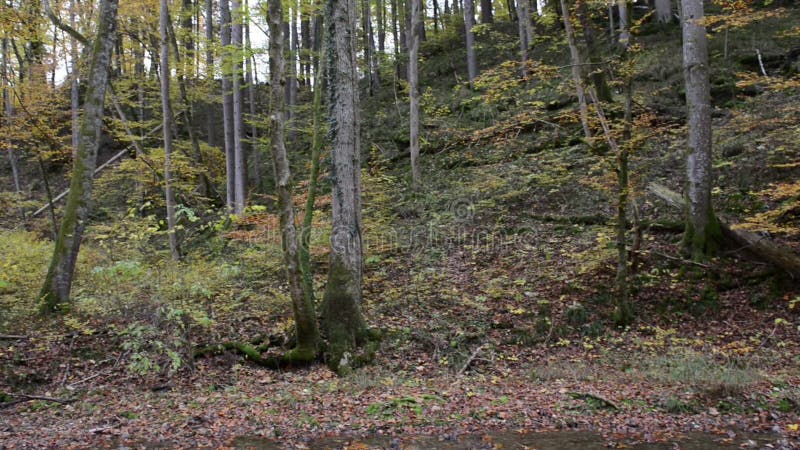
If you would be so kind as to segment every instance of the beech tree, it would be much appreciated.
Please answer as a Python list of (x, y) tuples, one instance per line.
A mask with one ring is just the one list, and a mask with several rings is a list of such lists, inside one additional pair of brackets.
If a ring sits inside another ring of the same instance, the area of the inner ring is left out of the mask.
[(91, 59), (85, 94), (84, 113), (82, 118), (77, 150), (74, 156), (70, 189), (50, 265), (39, 297), (43, 300), (43, 312), (56, 312), (61, 305), (68, 302), (81, 240), (88, 220), (97, 154), (103, 126), (104, 108), (112, 52), (116, 36), (117, 0), (101, 0), (95, 39), (91, 52)]
[(362, 286), (362, 240), (361, 201), (358, 74), (356, 29), (357, 9), (355, 0), (328, 0), (328, 18), (327, 79), (329, 92), (330, 138), (332, 153), (332, 222), (330, 263), (326, 289), (322, 307), (322, 321), (328, 344), (327, 363), (337, 373), (348, 373), (355, 364), (355, 349), (367, 339), (367, 328), (361, 312)]
[(687, 117), (689, 133), (686, 160), (687, 183), (685, 193), (687, 207), (686, 225), (684, 241), (687, 251), (694, 259), (703, 259), (715, 250), (721, 238), (721, 232), (711, 202), (712, 178), (712, 142), (708, 44), (705, 27), (703, 23), (704, 12), (702, 0), (682, 0), (682, 12), (683, 62), (686, 91)]

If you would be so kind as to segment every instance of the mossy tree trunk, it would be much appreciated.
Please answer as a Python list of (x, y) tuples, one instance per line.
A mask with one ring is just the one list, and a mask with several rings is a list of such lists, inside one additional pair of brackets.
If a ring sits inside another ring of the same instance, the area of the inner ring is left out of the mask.
[(81, 124), (78, 146), (73, 162), (71, 185), (52, 259), (40, 295), (44, 302), (42, 307), (44, 312), (58, 311), (60, 306), (68, 302), (82, 237), (89, 216), (94, 173), (103, 124), (105, 95), (107, 89), (111, 55), (115, 40), (118, 0), (102, 0), (100, 4), (97, 31), (92, 50), (88, 81), (86, 87), (84, 113)]
[(291, 189), (291, 172), (284, 139), (286, 104), (284, 94), (284, 88), (286, 81), (282, 19), (283, 15), (281, 0), (268, 0), (268, 15), (270, 34), (269, 48), (270, 58), (270, 87), (271, 99), (270, 126), (271, 134), (270, 138), (276, 188), (280, 213), (280, 224), (282, 236), (282, 244), (296, 327), (297, 339), (297, 346), (287, 354), (285, 359), (291, 362), (311, 361), (318, 355), (319, 334), (312, 294), (307, 285), (303, 282), (299, 248), (299, 238), (295, 224), (295, 219)]
[(683, 30), (683, 58), (689, 134), (686, 164), (687, 184), (685, 191), (687, 210), (684, 244), (688, 253), (696, 260), (705, 258), (716, 250), (721, 238), (721, 231), (711, 203), (712, 178), (712, 141), (708, 46), (705, 27), (702, 22), (704, 15), (702, 0), (683, 0), (682, 4)]
[(366, 326), (361, 313), (362, 254), (359, 119), (359, 112), (356, 28), (357, 9), (355, 0), (328, 0), (328, 18), (327, 75), (329, 91), (330, 133), (332, 148), (332, 221), (330, 266), (322, 310), (323, 325), (328, 341), (327, 363), (333, 370), (340, 374), (348, 372), (353, 365), (356, 349), (365, 340)]

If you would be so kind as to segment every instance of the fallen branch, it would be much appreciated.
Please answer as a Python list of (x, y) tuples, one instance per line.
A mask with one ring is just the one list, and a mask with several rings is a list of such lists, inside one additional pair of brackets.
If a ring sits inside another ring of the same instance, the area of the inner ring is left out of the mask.
[[(740, 229), (735, 229), (735, 225), (718, 216), (718, 221), (722, 231), (724, 243), (730, 247), (745, 250), (757, 258), (778, 268), (794, 278), (800, 278), (800, 256), (764, 235)], [(683, 210), (685, 207), (685, 201), (681, 195), (658, 183), (651, 183), (648, 187), (649, 192), (674, 207)]]
[[(21, 394), (15, 395), (22, 398), (6, 402), (0, 403), (0, 409), (4, 409), (22, 403), (29, 401), (36, 400), (58, 403), (64, 405), (72, 403), (78, 399), (58, 398), (44, 396)], [(9, 394), (5, 394), (4, 397), (7, 398), (14, 397), (14, 395)]]
[(590, 400), (603, 405), (600, 407), (616, 410), (620, 409), (615, 403), (603, 397), (596, 394), (576, 392), (568, 392), (567, 395), (574, 399), (586, 400), (588, 404)]
[(0, 334), (0, 340), (21, 340), (28, 339), (28, 336), (24, 335), (10, 335)]

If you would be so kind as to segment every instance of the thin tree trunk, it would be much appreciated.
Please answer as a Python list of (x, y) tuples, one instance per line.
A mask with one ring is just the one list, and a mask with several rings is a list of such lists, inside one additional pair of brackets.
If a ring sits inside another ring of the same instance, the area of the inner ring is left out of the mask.
[(327, 365), (340, 374), (346, 374), (357, 364), (355, 350), (367, 337), (366, 325), (361, 312), (362, 284), (361, 198), (360, 171), (359, 109), (356, 28), (357, 9), (355, 0), (328, 0), (328, 10), (331, 17), (328, 27), (329, 57), (327, 69), (330, 86), (330, 107), (333, 185), (332, 190), (332, 222), (330, 264), (326, 289), (323, 301), (322, 312), (323, 323), (328, 341)]
[(234, 145), (234, 167), (235, 175), (234, 179), (235, 189), (234, 214), (240, 216), (244, 213), (247, 191), (246, 157), (242, 141), (244, 136), (244, 108), (242, 82), (243, 30), (242, 26), (243, 14), (241, 0), (232, 0), (231, 4), (232, 20), (231, 32), (233, 62), (232, 71), (233, 121)]
[(432, 0), (433, 10), (433, 20), (434, 32), (438, 34), (438, 33), (440, 29), (439, 23), (441, 16), (439, 11), (439, 7), (438, 0)]
[(169, 19), (168, 0), (160, 0), (160, 17), (159, 24), (161, 43), (160, 55), (161, 59), (160, 65), (161, 71), (160, 78), (161, 86), (162, 124), (164, 151), (164, 176), (167, 228), (170, 249), (173, 260), (180, 260), (180, 255), (176, 225), (176, 208), (174, 191), (171, 174), (171, 157), (173, 150), (173, 124), (172, 109), (170, 103), (170, 80), (171, 76), (170, 67)]
[[(252, 156), (253, 172), (253, 183), (257, 191), (262, 190), (262, 180), (261, 175), (262, 167), (258, 132), (258, 128), (255, 123), (257, 118), (256, 113), (256, 92), (253, 74), (255, 67), (255, 58), (250, 55), (252, 49), (250, 35), (250, 25), (249, 20), (245, 23), (245, 43), (248, 55), (246, 59), (246, 79), (249, 113), (249, 120), (251, 121), (250, 152)], [(245, 2), (246, 7), (249, 13), (249, 5)]]
[(464, 0), (464, 11), (466, 40), (467, 58), (468, 74), (468, 80), (471, 86), (478, 73), (477, 62), (474, 45), (474, 37), (473, 28), (475, 24), (474, 0)]
[(221, 42), (223, 47), (222, 70), (223, 113), (226, 165), (226, 201), (228, 213), (235, 213), (236, 195), (235, 134), (234, 125), (233, 91), (232, 80), (235, 75), (232, 70), (233, 62), (233, 55), (231, 55), (231, 13), (229, 0), (219, 0), (220, 12), (220, 30)]
[[(206, 79), (214, 87), (215, 74), (213, 43), (214, 38), (213, 15), (213, 0), (205, 0), (205, 35), (206, 41), (205, 45), (206, 57)], [(216, 138), (215, 115), (216, 109), (214, 103), (206, 102), (206, 112), (207, 142), (212, 147), (216, 145)]]
[(282, 86), (285, 82), (284, 47), (281, 0), (268, 0), (268, 14), (270, 33), (269, 47), (270, 57), (271, 94), (270, 137), (277, 195), (278, 199), (283, 250), (296, 327), (297, 346), (285, 356), (291, 362), (312, 361), (318, 354), (319, 333), (312, 295), (306, 290), (302, 278), (298, 245), (298, 234), (296, 229), (291, 188), (291, 173), (284, 140), (285, 116), (282, 111), (285, 107), (285, 99)]
[(420, 20), (420, 0), (411, 0), (412, 4), (412, 33), (410, 34), (409, 71), (408, 75), (409, 83), (409, 92), (410, 114), (409, 118), (410, 126), (410, 155), (412, 178), (412, 185), (415, 190), (420, 188), (421, 182), (421, 172), (419, 160), (420, 148), (419, 129), (420, 125), (419, 108), (420, 110), (418, 80), (419, 76), (418, 65), (419, 37), (418, 32), (418, 28)]
[[(78, 68), (78, 52), (77, 41), (72, 35), (70, 41), (70, 55), (71, 61), (70, 72), (70, 100), (72, 120), (72, 137), (73, 157), (77, 151), (80, 122), (79, 117), (80, 100), (79, 97), (79, 82), (80, 76)], [(71, 0), (69, 9), (70, 21), (70, 26), (74, 29), (76, 26), (76, 14), (75, 10), (76, 6), (76, 0)]]
[(605, 74), (600, 63), (600, 52), (596, 46), (596, 42), (588, 9), (586, 0), (577, 0), (577, 15), (583, 32), (584, 42), (586, 46), (588, 56), (588, 60), (592, 65), (592, 69), (590, 77), (595, 89), (596, 94), (601, 101), (607, 101), (611, 100), (611, 91), (606, 82)]
[[(8, 38), (4, 36), (2, 40), (2, 67), (0, 67), (3, 90), (2, 94), (3, 98), (3, 108), (5, 125), (11, 128), (14, 114), (14, 106), (12, 96), (10, 90), (8, 70)], [(11, 169), (14, 188), (15, 192), (20, 199), (22, 194), (19, 171), (17, 159), (11, 139), (7, 137), (7, 155)], [(25, 213), (24, 208), (20, 207), (19, 211), (21, 219), (25, 220)]]
[(89, 72), (89, 80), (86, 91), (85, 110), (82, 121), (78, 149), (73, 163), (71, 188), (65, 208), (51, 263), (44, 281), (40, 296), (43, 300), (43, 311), (48, 312), (58, 311), (61, 305), (69, 301), (75, 267), (82, 237), (89, 216), (94, 169), (96, 165), (96, 157), (102, 131), (105, 95), (108, 82), (111, 55), (116, 34), (117, 0), (101, 0), (98, 23)]
[[(310, 259), (310, 244), (315, 202), (317, 196), (320, 161), (320, 154), (323, 144), (324, 133), (322, 127), (323, 113), (322, 109), (323, 77), (319, 76), (314, 78), (314, 87), (312, 121), (312, 135), (311, 164), (303, 225), (301, 232), (300, 261), (300, 267), (303, 274), (303, 278), (306, 291), (313, 296), (313, 276)], [(315, 67), (315, 73), (321, 72), (320, 67)], [(320, 64), (324, 64), (325, 59), (319, 59)]]
[(395, 62), (396, 66), (399, 58), (399, 45), (398, 22), (398, 15), (397, 11), (398, 5), (398, 0), (391, 0), (391, 21), (393, 45), (395, 57)]
[(702, 0), (682, 0), (683, 32), (683, 57), (689, 132), (686, 168), (687, 172), (686, 202), (688, 206), (684, 244), (694, 259), (704, 259), (715, 251), (721, 238), (721, 231), (713, 209), (711, 200), (712, 180), (712, 138), (708, 47), (705, 27), (702, 22), (704, 15)]
[(586, 138), (591, 138), (591, 133), (588, 120), (588, 110), (582, 81), (581, 68), (583, 62), (576, 43), (574, 31), (570, 18), (569, 8), (565, 0), (560, 0), (561, 10), (571, 56), (571, 70), (579, 105), (582, 127)]
[[(296, 15), (297, 2), (294, 3), (295, 9), (291, 11), (292, 14), (290, 23), (291, 31), (291, 48), (289, 63), (289, 106), (291, 110), (290, 116), (294, 122), (295, 112), (297, 106), (298, 86), (298, 72), (297, 67), (299, 48), (299, 43), (297, 27), (297, 13)], [(291, 142), (295, 141), (295, 124), (291, 123), (288, 135)]]

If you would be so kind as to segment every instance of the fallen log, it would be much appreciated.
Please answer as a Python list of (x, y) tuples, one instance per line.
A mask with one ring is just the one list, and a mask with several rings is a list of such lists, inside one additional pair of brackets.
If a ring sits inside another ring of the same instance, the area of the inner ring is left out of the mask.
[[(776, 267), (794, 278), (800, 278), (800, 256), (785, 247), (777, 243), (768, 236), (740, 229), (736, 229), (734, 224), (722, 217), (718, 217), (724, 240), (727, 246), (736, 250), (744, 250), (760, 260)], [(685, 209), (685, 201), (680, 194), (658, 183), (651, 183), (648, 187), (649, 192), (669, 205), (682, 210)]]

